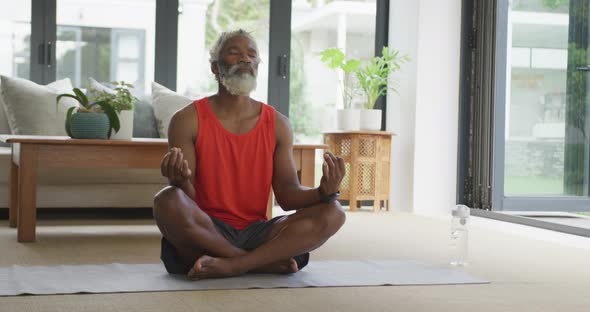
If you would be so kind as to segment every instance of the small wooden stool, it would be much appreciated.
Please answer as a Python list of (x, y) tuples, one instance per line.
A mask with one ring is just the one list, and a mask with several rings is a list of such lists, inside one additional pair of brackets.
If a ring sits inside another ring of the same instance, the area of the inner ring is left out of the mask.
[(382, 131), (336, 131), (324, 133), (324, 141), (329, 147), (330, 152), (345, 159), (346, 174), (340, 186), (340, 199), (349, 201), (350, 211), (355, 211), (361, 207), (359, 200), (373, 200), (373, 212), (379, 212), (382, 207), (382, 200), (387, 211), (389, 210), (389, 189), (391, 141), (393, 133)]

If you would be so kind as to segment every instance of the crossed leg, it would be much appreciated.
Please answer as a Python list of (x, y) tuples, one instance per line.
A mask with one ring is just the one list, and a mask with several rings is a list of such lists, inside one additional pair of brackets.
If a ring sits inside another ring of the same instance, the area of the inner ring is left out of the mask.
[(250, 271), (263, 272), (297, 272), (297, 267), (292, 257), (316, 249), (336, 233), (345, 221), (345, 215), (339, 203), (322, 204), (302, 209), (291, 215), (285, 216), (273, 224), (270, 230), (265, 243), (252, 251), (245, 251), (232, 245), (219, 233), (210, 217), (200, 209), (196, 203), (191, 199), (179, 188), (168, 186), (157, 194), (154, 201), (154, 215), (157, 225), (164, 236), (174, 245), (179, 256), (184, 263), (195, 262), (189, 276), (200, 279), (204, 278), (234, 276)]

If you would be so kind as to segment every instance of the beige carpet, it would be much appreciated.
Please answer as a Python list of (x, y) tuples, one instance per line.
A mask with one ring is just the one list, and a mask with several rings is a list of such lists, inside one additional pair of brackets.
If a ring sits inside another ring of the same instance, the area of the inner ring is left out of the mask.
[[(9, 297), (0, 298), (0, 311), (218, 311), (449, 311), (588, 311), (590, 298), (588, 294), (590, 251), (572, 248), (472, 226), (470, 234), (471, 265), (466, 270), (493, 283), (484, 285), (352, 287), (307, 289), (232, 290), (116, 294)], [(152, 263), (158, 259), (159, 233), (151, 220), (104, 220), (39, 220), (36, 243), (21, 244), (16, 242), (16, 230), (8, 227), (6, 220), (0, 220), (0, 267), (15, 264), (28, 265), (89, 264), (106, 263)], [(339, 234), (312, 255), (312, 259), (338, 260), (357, 259), (413, 259), (441, 265), (446, 263), (448, 255), (448, 224), (439, 220), (405, 214), (387, 213), (374, 214), (367, 211), (348, 214), (347, 222)]]

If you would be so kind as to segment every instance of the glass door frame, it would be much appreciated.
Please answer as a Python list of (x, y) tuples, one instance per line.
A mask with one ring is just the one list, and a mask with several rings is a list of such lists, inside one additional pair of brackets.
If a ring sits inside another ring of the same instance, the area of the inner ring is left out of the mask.
[[(509, 4), (509, 0), (498, 0), (496, 8), (495, 45), (494, 92), (494, 104), (493, 123), (494, 127), (493, 134), (493, 172), (492, 205), (492, 211), (547, 211), (580, 212), (590, 210), (590, 197), (578, 196), (506, 196), (504, 192), (505, 150), (506, 98), (510, 94), (507, 94), (507, 60), (508, 38)], [(586, 194), (588, 194), (588, 185), (586, 185)], [(586, 144), (590, 144), (589, 140)]]
[(31, 13), (30, 72), (30, 80), (40, 84), (47, 84), (55, 80), (56, 74), (55, 58), (56, 28), (56, 0), (31, 0)]

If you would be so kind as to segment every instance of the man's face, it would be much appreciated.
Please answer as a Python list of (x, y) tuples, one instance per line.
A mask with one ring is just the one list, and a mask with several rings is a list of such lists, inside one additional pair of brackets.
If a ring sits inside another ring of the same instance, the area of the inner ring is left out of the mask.
[(218, 79), (232, 95), (248, 95), (256, 88), (256, 81), (259, 59), (255, 44), (249, 38), (242, 36), (237, 36), (228, 40), (224, 45), (221, 51), (218, 63)]

